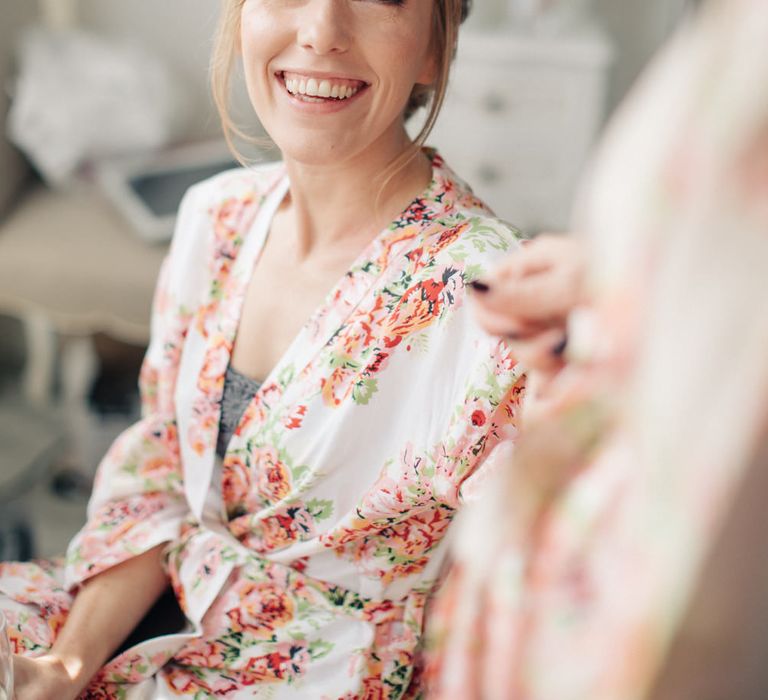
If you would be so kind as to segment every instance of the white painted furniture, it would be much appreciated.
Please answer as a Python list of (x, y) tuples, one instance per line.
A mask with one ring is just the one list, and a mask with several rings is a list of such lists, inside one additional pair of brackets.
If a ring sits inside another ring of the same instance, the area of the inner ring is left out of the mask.
[(537, 37), (517, 35), (505, 29), (467, 31), (462, 35), (444, 110), (429, 141), (439, 148), (449, 163), (499, 215), (527, 232), (534, 233), (543, 229), (562, 229), (568, 224), (574, 189), (591, 147), (602, 124), (612, 49), (604, 34), (592, 26), (584, 26), (563, 37)]

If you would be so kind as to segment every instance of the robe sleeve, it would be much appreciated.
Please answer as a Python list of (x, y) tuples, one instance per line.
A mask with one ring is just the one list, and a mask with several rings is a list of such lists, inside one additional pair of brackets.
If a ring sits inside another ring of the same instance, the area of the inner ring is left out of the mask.
[(205, 260), (200, 251), (210, 226), (204, 186), (198, 185), (189, 190), (182, 202), (170, 251), (162, 266), (153, 301), (150, 344), (141, 369), (140, 384), (142, 407), (142, 418), (117, 438), (98, 467), (93, 492), (88, 506), (87, 523), (71, 542), (67, 554), (66, 579), (68, 587), (75, 587), (92, 577), (179, 535), (181, 524), (189, 512), (184, 493), (174, 398), (182, 349), (200, 291), (205, 285)]
[(449, 328), (444, 344), (454, 348), (465, 348), (455, 356), (456, 372), (461, 381), (453, 381), (456, 391), (451, 395), (449, 419), (441, 427), (430, 456), (437, 476), (436, 495), (444, 503), (454, 508), (476, 497), (482, 486), (492, 473), (507, 467), (520, 422), (523, 409), (526, 381), (525, 372), (505, 340), (486, 334), (476, 322), (471, 302), (467, 297), (467, 282), (487, 274), (501, 259), (517, 250), (519, 245), (517, 232), (500, 221), (484, 217), (469, 220), (469, 243), (461, 243), (445, 251), (444, 266), (459, 258), (463, 267), (464, 286), (457, 292)]
[(443, 493), (443, 501), (454, 507), (478, 498), (485, 482), (495, 473), (508, 467), (521, 417), (526, 380), (525, 373), (503, 340), (489, 339), (481, 344), (487, 348), (479, 351), (478, 361), (471, 373), (466, 392), (455, 409), (443, 442), (444, 457), (450, 477), (447, 481), (449, 487), (447, 493)]

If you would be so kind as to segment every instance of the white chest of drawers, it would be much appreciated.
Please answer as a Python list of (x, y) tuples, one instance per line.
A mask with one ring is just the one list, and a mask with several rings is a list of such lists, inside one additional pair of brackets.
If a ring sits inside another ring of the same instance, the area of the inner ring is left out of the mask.
[(439, 149), (448, 162), (499, 215), (527, 232), (535, 233), (543, 229), (561, 229), (567, 225), (578, 178), (603, 121), (605, 100), (612, 50), (605, 36), (594, 27), (586, 27), (567, 36), (548, 38), (518, 36), (503, 30), (468, 31), (462, 36), (444, 109), (428, 142)]

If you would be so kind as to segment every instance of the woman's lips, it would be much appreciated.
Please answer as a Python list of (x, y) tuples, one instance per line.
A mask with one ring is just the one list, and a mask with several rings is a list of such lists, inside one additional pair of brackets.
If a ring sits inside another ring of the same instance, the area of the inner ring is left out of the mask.
[(325, 104), (342, 106), (356, 98), (360, 93), (365, 91), (369, 85), (360, 80), (336, 77), (325, 77), (310, 75), (295, 72), (283, 71), (276, 76), (284, 89), (293, 100), (305, 104)]

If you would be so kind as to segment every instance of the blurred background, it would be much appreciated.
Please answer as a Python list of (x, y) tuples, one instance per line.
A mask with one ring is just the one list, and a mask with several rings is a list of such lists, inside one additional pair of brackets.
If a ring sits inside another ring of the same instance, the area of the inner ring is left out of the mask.
[[(210, 0), (160, 0), (132, 3), (104, 0), (3, 0), (0, 16), (0, 560), (60, 554), (85, 517), (85, 504), (96, 464), (115, 436), (138, 416), (137, 375), (147, 339), (152, 288), (173, 224), (173, 213), (183, 190), (191, 183), (232, 165), (208, 94), (207, 69), (218, 5)], [(445, 110), (430, 141), (498, 212), (528, 233), (566, 228), (579, 176), (609, 116), (655, 52), (695, 3), (679, 0), (476, 0), (473, 14), (464, 29)], [(240, 90), (236, 112), (256, 135), (260, 131)], [(265, 144), (247, 154), (255, 158), (275, 157)]]

